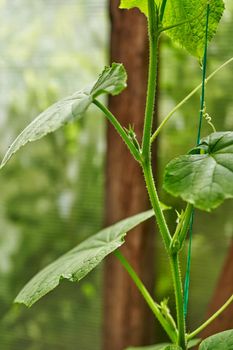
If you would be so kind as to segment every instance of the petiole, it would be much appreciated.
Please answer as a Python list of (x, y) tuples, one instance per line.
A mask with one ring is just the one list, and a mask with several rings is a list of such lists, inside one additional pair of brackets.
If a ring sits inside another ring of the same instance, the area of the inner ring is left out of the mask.
[(175, 343), (177, 339), (177, 330), (174, 323), (171, 323), (169, 319), (168, 321), (161, 311), (161, 306), (155, 302), (135, 271), (120, 251), (121, 250), (116, 250), (114, 253), (128, 273), (132, 279), (148, 305), (164, 329), (171, 340)]
[(103, 112), (114, 127), (118, 133), (122, 138), (128, 147), (131, 153), (135, 159), (136, 160), (141, 163), (141, 153), (137, 146), (136, 146), (134, 141), (132, 139), (129, 134), (121, 125), (116, 118), (109, 110), (106, 106), (102, 104), (99, 100), (95, 99), (94, 99), (93, 103)]

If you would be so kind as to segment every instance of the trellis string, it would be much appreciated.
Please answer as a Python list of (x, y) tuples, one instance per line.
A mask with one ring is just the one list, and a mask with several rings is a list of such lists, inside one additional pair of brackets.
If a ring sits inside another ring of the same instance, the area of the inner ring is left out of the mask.
[[(203, 117), (205, 106), (205, 94), (206, 78), (207, 62), (208, 40), (209, 17), (210, 11), (210, 5), (209, 1), (207, 5), (206, 18), (206, 24), (205, 37), (204, 52), (202, 64), (202, 87), (200, 103), (200, 107), (199, 122), (197, 136), (196, 144), (198, 145), (200, 142)], [(188, 308), (189, 295), (190, 279), (191, 264), (192, 244), (193, 231), (194, 217), (194, 209), (193, 209), (190, 222), (189, 235), (189, 242), (187, 259), (185, 279), (184, 288), (184, 313), (185, 317), (187, 316)]]

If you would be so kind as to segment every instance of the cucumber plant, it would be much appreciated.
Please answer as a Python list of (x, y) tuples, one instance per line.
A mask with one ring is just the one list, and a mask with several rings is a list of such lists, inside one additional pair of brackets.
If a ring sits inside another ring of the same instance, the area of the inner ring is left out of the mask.
[[(208, 77), (206, 77), (206, 66), (207, 44), (214, 35), (224, 10), (223, 0), (121, 0), (119, 8), (127, 10), (137, 6), (147, 18), (150, 53), (147, 95), (142, 142), (140, 144), (132, 127), (126, 128), (119, 123), (117, 119), (98, 97), (104, 94), (117, 95), (127, 87), (127, 74), (122, 64), (115, 63), (105, 68), (96, 81), (88, 87), (54, 104), (42, 113), (23, 130), (9, 148), (1, 164), (1, 169), (15, 153), (26, 143), (37, 140), (61, 127), (65, 124), (81, 117), (91, 104), (100, 109), (125, 143), (135, 160), (142, 170), (152, 209), (121, 221), (93, 235), (46, 267), (28, 282), (15, 299), (15, 303), (20, 303), (30, 307), (50, 291), (57, 287), (62, 279), (78, 283), (108, 255), (114, 253), (130, 276), (151, 310), (167, 334), (169, 343), (139, 348), (143, 350), (185, 350), (193, 347), (200, 343), (199, 350), (233, 350), (233, 329), (209, 337), (202, 342), (195, 337), (206, 327), (233, 301), (233, 294), (219, 310), (195, 330), (187, 331), (186, 320), (187, 285), (184, 293), (179, 260), (193, 217), (195, 207), (205, 211), (210, 211), (216, 208), (227, 198), (233, 198), (233, 131), (215, 132), (200, 139), (201, 125), (205, 115), (205, 85), (217, 72), (233, 60), (231, 58)], [(177, 109), (189, 100), (188, 99), (202, 87), (200, 121), (196, 146), (186, 154), (179, 156), (167, 165), (164, 177), (164, 189), (174, 196), (180, 196), (186, 204), (186, 208), (180, 216), (174, 233), (169, 228), (164, 213), (166, 207), (159, 200), (152, 170), (151, 157), (151, 145)], [(150, 294), (139, 277), (118, 248), (124, 244), (124, 238), (127, 232), (152, 216), (155, 216), (171, 269), (176, 306), (176, 317), (172, 316), (167, 301), (157, 302)], [(156, 130), (152, 130), (155, 99), (157, 86), (158, 42), (162, 33), (168, 34), (171, 40), (186, 49), (188, 53), (203, 61), (203, 82), (179, 103), (164, 119)]]

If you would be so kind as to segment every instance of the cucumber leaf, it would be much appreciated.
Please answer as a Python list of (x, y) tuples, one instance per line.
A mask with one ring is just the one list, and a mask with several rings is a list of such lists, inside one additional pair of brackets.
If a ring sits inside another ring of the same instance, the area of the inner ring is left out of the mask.
[(138, 347), (132, 347), (125, 349), (128, 350), (160, 350), (165, 349), (163, 348), (171, 344), (167, 343), (160, 343), (162, 344), (150, 345), (152, 346)]
[(36, 141), (49, 133), (53, 132), (67, 123), (76, 119), (80, 118), (90, 105), (95, 98), (102, 94), (118, 95), (126, 86), (127, 74), (122, 64), (113, 63), (111, 67), (106, 67), (97, 80), (92, 86), (87, 88), (61, 100), (51, 106), (43, 112), (28, 125), (20, 134), (11, 145), (5, 155), (0, 168), (1, 168), (6, 164), (13, 154), (14, 154), (23, 146), (29, 142)]
[[(160, 343), (162, 344), (150, 345), (152, 346), (138, 347), (132, 347), (125, 349), (128, 350), (180, 350), (181, 348), (176, 346), (176, 345), (171, 344), (167, 343)], [(190, 349), (195, 346), (200, 342), (200, 339), (194, 339), (190, 341), (189, 341), (188, 345), (188, 349)]]
[(143, 12), (146, 16), (148, 13), (148, 4), (147, 6), (148, 0), (121, 0), (119, 8), (122, 9), (130, 9), (135, 7), (139, 8), (141, 12)]
[[(175, 26), (174, 28), (164, 31), (175, 43), (184, 48), (191, 54), (199, 58), (202, 58), (204, 49), (204, 45), (206, 26), (206, 12), (208, 0), (167, 0), (162, 22), (160, 24), (163, 28), (167, 28)], [(218, 24), (222, 16), (225, 6), (223, 0), (210, 0), (210, 7), (209, 24), (208, 33), (208, 41), (212, 39), (216, 32)], [(125, 9), (130, 9), (134, 7), (138, 8), (148, 17), (148, 0), (121, 0), (120, 8)], [(162, 0), (154, 0), (158, 7), (161, 7)]]
[(191, 154), (180, 156), (171, 161), (167, 166), (165, 170), (164, 183), (165, 190), (174, 196), (179, 196), (184, 200), (192, 204), (199, 209), (209, 211), (219, 206), (226, 198), (233, 198), (233, 132), (216, 132), (201, 140), (200, 145), (192, 150)]
[(31, 306), (45, 295), (57, 287), (62, 280), (66, 279), (72, 282), (78, 282), (83, 278), (103, 260), (108, 255), (121, 246), (124, 242), (124, 238), (127, 232), (154, 215), (153, 210), (151, 210), (128, 218), (100, 231), (100, 232), (92, 236), (71, 250), (46, 267), (30, 280), (27, 285), (23, 288), (16, 298), (14, 302), (24, 304), (28, 307)]
[[(167, 27), (172, 26), (185, 21), (185, 23), (167, 31), (166, 34), (176, 43), (187, 50), (191, 54), (199, 58), (203, 56), (206, 25), (206, 12), (208, 0), (167, 0), (162, 26)], [(212, 39), (216, 32), (218, 24), (222, 16), (224, 9), (224, 4), (223, 0), (210, 0), (210, 7), (209, 24), (208, 33), (208, 41)]]
[(196, 338), (191, 340), (188, 342), (188, 349), (190, 349), (194, 347), (200, 343), (201, 341), (201, 339), (200, 338)]
[(228, 330), (223, 332), (222, 332), (209, 337), (204, 340), (199, 347), (199, 350), (232, 350), (233, 348), (233, 330)]

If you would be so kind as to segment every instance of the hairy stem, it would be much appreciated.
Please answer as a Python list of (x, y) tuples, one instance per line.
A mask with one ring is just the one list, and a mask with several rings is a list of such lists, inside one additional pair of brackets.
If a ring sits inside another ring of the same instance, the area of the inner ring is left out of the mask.
[(144, 175), (147, 188), (150, 200), (155, 213), (155, 215), (159, 229), (165, 245), (167, 252), (169, 252), (169, 250), (171, 242), (171, 237), (163, 212), (161, 208), (160, 203), (155, 185), (153, 177), (152, 169), (150, 164), (144, 164), (146, 165), (142, 165)]
[[(160, 204), (154, 181), (151, 162), (151, 137), (153, 120), (155, 97), (157, 81), (157, 52), (159, 32), (158, 23), (158, 15), (154, 0), (148, 0), (149, 28), (150, 54), (148, 85), (146, 107), (143, 136), (142, 147), (142, 159), (141, 163), (149, 196), (152, 206), (154, 210), (159, 229), (165, 245), (165, 247), (169, 255), (171, 266), (175, 294), (177, 315), (178, 333), (178, 338), (177, 342), (184, 350), (186, 349), (185, 328), (186, 328), (185, 324), (183, 304), (183, 293), (181, 276), (179, 268), (179, 263), (178, 254), (173, 254), (170, 252), (171, 236), (164, 216)], [(164, 0), (164, 9), (166, 4)]]
[(179, 262), (178, 253), (174, 254), (170, 251), (170, 247), (172, 239), (165, 219), (162, 211), (154, 182), (151, 165), (145, 164), (142, 163), (142, 166), (149, 195), (152, 206), (154, 210), (159, 229), (165, 245), (167, 251), (169, 255), (173, 279), (174, 290), (176, 303), (177, 316), (178, 334), (178, 343), (184, 350), (186, 349), (185, 330), (186, 329), (185, 322), (184, 314), (183, 297), (183, 292), (181, 276), (179, 268)]
[(140, 292), (150, 308), (172, 341), (175, 342), (177, 338), (176, 330), (171, 328), (170, 324), (163, 315), (160, 310), (160, 305), (155, 302), (146, 288), (143, 283), (140, 279), (137, 274), (127, 260), (119, 250), (118, 250), (114, 253), (126, 270), (134, 282)]
[(147, 91), (147, 95), (145, 115), (143, 136), (142, 145), (142, 154), (143, 158), (141, 163), (151, 203), (155, 212), (156, 219), (165, 244), (166, 249), (168, 250), (171, 241), (171, 237), (160, 205), (157, 193), (154, 182), (151, 164), (151, 148), (150, 139), (151, 135), (154, 112), (155, 97), (157, 84), (157, 67), (158, 61), (157, 57), (158, 37), (159, 28), (158, 27), (158, 17), (157, 8), (155, 4), (154, 0), (148, 0), (148, 20), (149, 42), (150, 53), (149, 58), (148, 86)]
[(142, 165), (146, 183), (151, 203), (154, 210), (157, 222), (167, 251), (169, 255), (173, 279), (174, 290), (176, 303), (177, 316), (178, 334), (178, 343), (184, 350), (186, 349), (185, 330), (186, 329), (185, 322), (184, 314), (183, 297), (183, 290), (181, 276), (179, 268), (179, 262), (178, 253), (172, 254), (170, 250), (171, 240), (172, 240), (170, 234), (167, 224), (162, 211), (160, 205), (153, 177), (151, 165)]
[(194, 331), (187, 336), (187, 339), (190, 340), (193, 338), (203, 330), (212, 322), (230, 305), (233, 301), (233, 294), (220, 309), (215, 313), (205, 322)]
[(171, 268), (175, 293), (176, 307), (177, 316), (178, 336), (178, 345), (184, 350), (186, 350), (186, 339), (185, 334), (186, 328), (184, 315), (183, 296), (183, 290), (181, 276), (179, 264), (179, 260), (178, 253), (171, 255), (170, 258)]
[(159, 35), (157, 7), (156, 6), (154, 0), (148, 0), (148, 22), (149, 44), (150, 48), (149, 59), (149, 69), (148, 80), (147, 95), (145, 115), (144, 124), (143, 136), (142, 141), (142, 154), (144, 159), (149, 160), (150, 158), (150, 140), (152, 131), (152, 127), (154, 111), (155, 99), (156, 91), (158, 55), (158, 39)]

